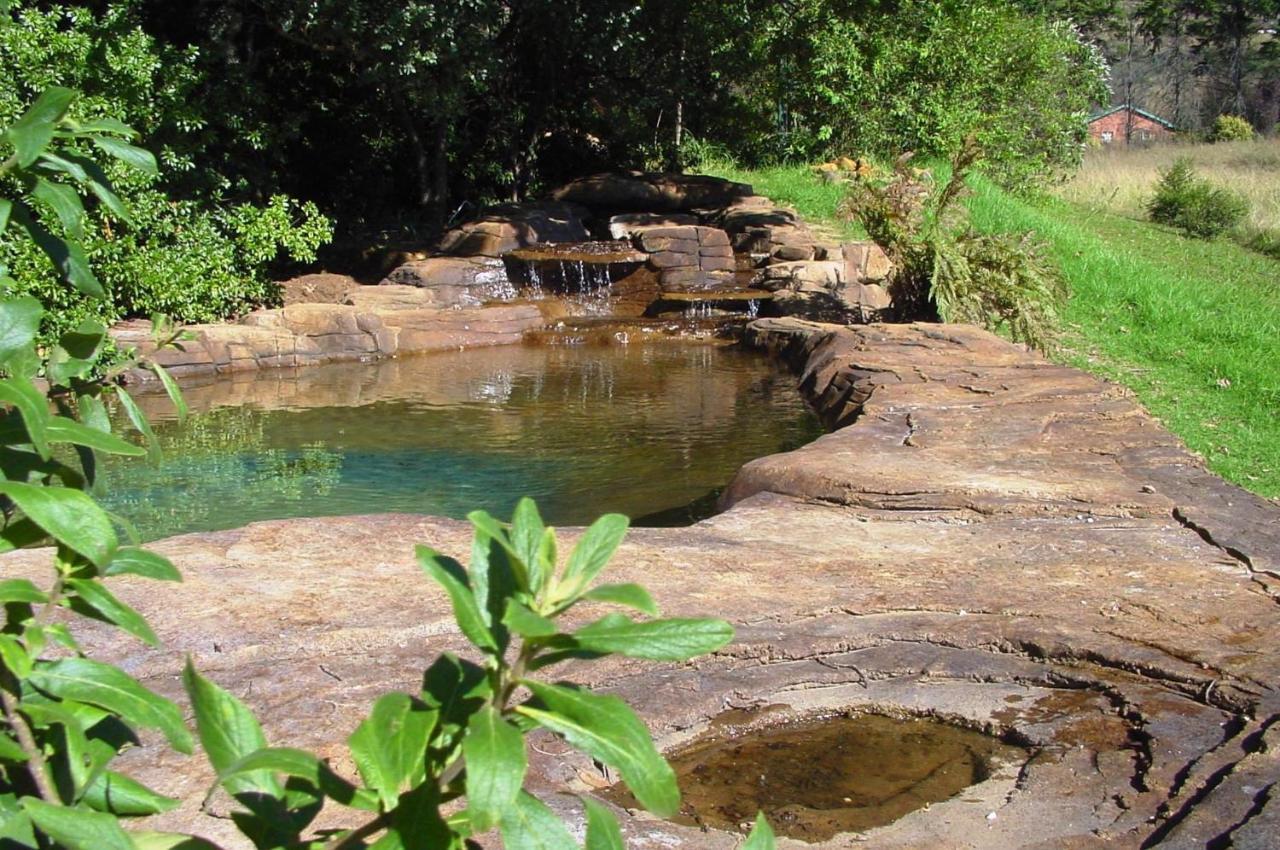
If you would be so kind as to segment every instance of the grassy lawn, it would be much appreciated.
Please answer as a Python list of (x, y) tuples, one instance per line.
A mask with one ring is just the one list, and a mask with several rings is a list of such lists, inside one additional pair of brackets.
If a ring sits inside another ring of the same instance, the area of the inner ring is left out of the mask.
[[(1064, 344), (1054, 357), (1126, 385), (1220, 475), (1262, 495), (1280, 498), (1280, 264), (1226, 240), (1211, 242), (1188, 239), (1166, 229), (1060, 199), (1031, 202), (1010, 196), (984, 180), (973, 180), (974, 194), (968, 201), (975, 226), (986, 232), (1034, 230), (1049, 246), (1075, 293), (1065, 313)], [(838, 186), (822, 185), (803, 166), (751, 172), (724, 169), (716, 172), (755, 185), (756, 191), (794, 206), (806, 219), (832, 222), (840, 194)]]

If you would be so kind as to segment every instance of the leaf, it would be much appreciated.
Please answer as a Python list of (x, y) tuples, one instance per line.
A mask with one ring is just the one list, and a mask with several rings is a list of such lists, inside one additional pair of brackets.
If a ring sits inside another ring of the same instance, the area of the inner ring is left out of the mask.
[(33, 346), (43, 312), (43, 308), (38, 300), (29, 296), (14, 298), (7, 298), (0, 302), (0, 365), (7, 364), (15, 354), (29, 349)]
[(439, 790), (433, 783), (425, 783), (402, 797), (391, 815), (387, 831), (377, 842), (369, 846), (368, 850), (454, 850), (462, 847), (462, 843), (439, 812), (440, 799)]
[(607, 564), (620, 544), (629, 524), (628, 518), (619, 514), (606, 514), (597, 519), (586, 531), (577, 543), (569, 556), (564, 576), (555, 593), (555, 603), (573, 602)]
[(146, 443), (149, 456), (154, 461), (158, 461), (160, 456), (159, 442), (146, 416), (129, 393), (122, 387), (117, 386), (114, 391), (130, 421), (143, 437)]
[(46, 436), (49, 442), (68, 443), (83, 446), (109, 454), (128, 456), (142, 456), (146, 454), (145, 448), (130, 443), (118, 437), (87, 426), (66, 417), (54, 417), (47, 423)]
[(0, 381), (0, 403), (8, 404), (18, 411), (26, 428), (27, 438), (43, 459), (47, 460), (50, 456), (48, 445), (47, 429), (51, 416), (46, 398), (27, 377), (14, 375)]
[[(73, 378), (86, 378), (95, 366), (107, 338), (107, 328), (99, 322), (92, 320), (84, 320), (73, 329), (62, 334), (47, 358), (46, 375), (53, 385), (68, 386)], [(110, 431), (109, 427), (101, 430)]]
[(95, 180), (88, 183), (90, 190), (110, 213), (126, 224), (132, 224), (132, 216), (124, 203), (112, 189), (109, 184), (101, 183)]
[(178, 420), (183, 421), (187, 417), (189, 410), (187, 404), (179, 387), (167, 370), (157, 363), (150, 363), (149, 367), (158, 378), (174, 406)]
[(51, 804), (35, 798), (29, 797), (21, 799), (21, 805), (38, 829), (67, 850), (134, 850), (134, 846), (114, 815), (84, 809)]
[(0, 484), (0, 493), (7, 496), (33, 521), (52, 537), (100, 566), (109, 561), (117, 545), (116, 534), (107, 515), (91, 497), (81, 491), (56, 487), (45, 487), (3, 480)]
[(613, 813), (602, 804), (588, 797), (582, 798), (587, 818), (586, 835), (583, 850), (627, 850), (617, 821)]
[(357, 768), (366, 785), (378, 794), (386, 810), (394, 808), (400, 793), (418, 786), (425, 778), (425, 755), (431, 733), (435, 727), (439, 712), (407, 694), (395, 692), (380, 697), (375, 703), (368, 718), (359, 725), (347, 741)]
[(517, 729), (504, 720), (498, 710), (489, 705), (472, 715), (462, 746), (463, 754), (466, 761), (466, 793), (472, 824), (476, 832), (483, 832), (495, 826), (513, 803), (522, 786), (527, 768), (527, 760), (523, 736)]
[(119, 135), (128, 138), (135, 138), (138, 134), (134, 129), (120, 120), (110, 117), (103, 117), (83, 122), (77, 122), (74, 129), (78, 133), (106, 133)]
[(31, 655), (23, 645), (12, 635), (0, 633), (0, 659), (3, 663), (4, 668), (11, 672), (16, 679), (24, 679), (30, 674), (34, 661)]
[(621, 614), (612, 613), (572, 633), (569, 637), (577, 647), (600, 653), (617, 653), (636, 658), (665, 661), (681, 661), (719, 649), (731, 641), (734, 635), (733, 627), (725, 621), (712, 619), (666, 619), (637, 622)]
[(378, 811), (380, 802), (366, 791), (359, 789), (334, 773), (313, 754), (296, 748), (268, 747), (253, 752), (238, 761), (219, 774), (218, 781), (222, 783), (234, 776), (247, 773), (256, 774), (262, 771), (269, 771), (304, 780), (309, 785), (323, 790), (326, 795), (345, 806), (371, 811)]
[(84, 802), (96, 810), (124, 816), (139, 816), (156, 814), (174, 809), (180, 805), (180, 800), (161, 795), (125, 775), (112, 771), (106, 771), (98, 776), (85, 790), (82, 798)]
[(222, 850), (218, 846), (202, 838), (176, 833), (165, 833), (150, 831), (131, 831), (130, 835), (137, 850)]
[(77, 95), (70, 89), (55, 86), (45, 90), (36, 101), (19, 119), (9, 126), (5, 134), (15, 149), (19, 166), (25, 168), (31, 165), (53, 138), (57, 123), (61, 120)]
[(192, 736), (183, 724), (182, 715), (176, 704), (148, 690), (123, 671), (110, 665), (84, 658), (67, 658), (38, 664), (28, 680), (38, 689), (58, 697), (84, 702), (116, 714), (128, 723), (159, 730), (177, 751), (188, 754), (192, 752)]
[(739, 850), (775, 850), (775, 836), (773, 831), (764, 816), (763, 812), (758, 812), (753, 827), (746, 840), (740, 845)]
[[(19, 763), (27, 761), (29, 757), (21, 747), (15, 742), (4, 734), (0, 734), (0, 761), (18, 762)], [(0, 839), (6, 836), (2, 827), (0, 827)], [(0, 846), (3, 846), (3, 842), (0, 842)]]
[(0, 198), (0, 235), (2, 235), (7, 226), (13, 206), (12, 202), (8, 199)]
[(539, 561), (539, 552), (546, 529), (533, 499), (525, 497), (519, 500), (513, 513), (510, 536), (515, 553), (525, 564), (528, 574), (528, 592), (535, 597), (541, 592), (547, 581), (551, 576)]
[(523, 789), (516, 798), (515, 802), (503, 818), (500, 824), (504, 850), (579, 850), (576, 843), (561, 820), (543, 803)]
[(548, 637), (557, 634), (558, 630), (554, 622), (535, 613), (522, 603), (514, 599), (509, 599), (503, 621), (510, 629), (525, 638)]
[[(69, 600), (70, 607), (83, 615), (92, 616), (92, 612), (97, 612), (98, 618), (114, 624), (152, 646), (159, 646), (159, 640), (145, 620), (137, 611), (117, 598), (103, 585), (95, 579), (83, 579), (71, 578), (66, 581), (66, 586), (76, 595)], [(91, 611), (85, 611), (83, 606), (87, 606)]]
[(46, 602), (48, 598), (34, 583), (26, 579), (7, 579), (0, 581), (0, 604), (12, 602), (19, 602), (35, 604)]
[(78, 192), (73, 188), (64, 184), (36, 177), (32, 196), (53, 211), (65, 229), (68, 235), (77, 240), (83, 239), (83, 222), (85, 211)]
[(674, 773), (655, 747), (648, 730), (625, 702), (616, 696), (595, 694), (586, 690), (528, 680), (521, 681), (546, 709), (535, 708), (527, 703), (516, 708), (518, 712), (534, 719), (540, 726), (562, 736), (572, 745), (598, 760), (618, 769), (628, 787), (643, 806), (661, 817), (668, 817), (678, 812), (680, 797)]
[(420, 545), (414, 548), (417, 559), (422, 569), (445, 589), (451, 600), (455, 618), (463, 634), (478, 648), (497, 653), (498, 647), (481, 614), (479, 605), (466, 580), (466, 573), (458, 563), (425, 546)]
[(135, 547), (120, 547), (102, 570), (103, 576), (110, 576), (126, 574), (133, 574), (157, 580), (172, 581), (182, 581), (181, 574), (167, 558), (153, 552)]
[[(198, 673), (189, 657), (183, 671), (183, 683), (193, 708), (200, 742), (212, 766), (219, 775), (251, 753), (265, 748), (267, 743), (260, 725), (250, 709), (239, 699)], [(239, 773), (222, 784), (229, 794), (258, 793), (277, 799), (283, 795), (283, 788), (272, 772), (264, 770), (251, 773)]]
[(30, 237), (48, 258), (60, 276), (84, 294), (98, 298), (105, 298), (105, 292), (91, 269), (83, 248), (78, 242), (60, 239), (51, 233), (19, 206), (14, 208), (11, 219), (25, 229)]
[(591, 589), (581, 596), (584, 599), (601, 602), (618, 604), (630, 607), (652, 616), (658, 616), (660, 612), (656, 604), (646, 589), (636, 583), (601, 585)]
[(429, 706), (439, 710), (438, 731), (434, 738), (433, 747), (445, 751), (451, 751), (457, 740), (464, 732), (471, 715), (480, 708), (492, 693), (491, 682), (484, 668), (446, 652), (437, 657), (424, 673), (421, 698)]
[(118, 139), (107, 136), (93, 135), (89, 137), (100, 150), (133, 169), (148, 174), (155, 175), (159, 173), (156, 159), (151, 152)]

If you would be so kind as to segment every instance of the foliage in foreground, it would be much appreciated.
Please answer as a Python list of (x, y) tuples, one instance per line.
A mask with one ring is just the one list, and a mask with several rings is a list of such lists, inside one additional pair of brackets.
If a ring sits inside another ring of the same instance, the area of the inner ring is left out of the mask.
[[(532, 502), (523, 499), (510, 526), (478, 511), (470, 567), (419, 546), (419, 564), (449, 595), (459, 628), (484, 659), (477, 663), (446, 654), (426, 669), (420, 694), (384, 694), (348, 740), (359, 782), (340, 777), (311, 753), (268, 745), (249, 707), (187, 665), (183, 676), (202, 746), (218, 774), (217, 783), (241, 804), (234, 821), (256, 847), (297, 850), (462, 848), (466, 838), (497, 827), (507, 848), (578, 848), (567, 829), (547, 806), (525, 790), (525, 734), (540, 727), (617, 771), (639, 802), (657, 814), (674, 814), (680, 802), (674, 776), (643, 724), (622, 700), (537, 675), (561, 662), (616, 654), (671, 662), (715, 650), (733, 638), (730, 624), (717, 620), (659, 619), (653, 599), (640, 586), (594, 584), (626, 532), (627, 519), (609, 514), (590, 526), (560, 567), (554, 530), (545, 528)], [(116, 523), (91, 497), (99, 453), (142, 455), (147, 451), (112, 434), (101, 395), (114, 390), (140, 432), (152, 433), (127, 393), (93, 379), (107, 334), (102, 324), (83, 323), (50, 349), (36, 347), (42, 309), (35, 298), (0, 298), (0, 505), (0, 553), (49, 541), (54, 545), (50, 580), (42, 586), (25, 577), (0, 580), (5, 619), (0, 635), (0, 844), (32, 850), (212, 850), (216, 846), (198, 837), (124, 830), (123, 820), (170, 810), (179, 804), (111, 767), (116, 756), (146, 729), (158, 732), (177, 752), (192, 753), (195, 743), (176, 704), (148, 689), (121, 669), (87, 656), (73, 631), (77, 616), (102, 621), (154, 647), (159, 640), (140, 613), (109, 591), (104, 580), (124, 573), (159, 580), (181, 580), (172, 563), (154, 552), (120, 542)], [(51, 170), (76, 142), (90, 141), (106, 154), (146, 167), (144, 152), (118, 140), (133, 133), (122, 124), (86, 128), (64, 120), (72, 93), (54, 88), (3, 132), (14, 153), (3, 165), (17, 182), (46, 198), (72, 233), (84, 225), (80, 184), (106, 204), (119, 203), (104, 176), (64, 185)], [(61, 278), (92, 298), (101, 291), (78, 246), (43, 230), (23, 201), (0, 200), (0, 231), (14, 220), (52, 261)], [(587, 850), (623, 850), (620, 826), (606, 807), (585, 799)], [(363, 813), (364, 824), (346, 831), (305, 834), (326, 801)], [(586, 603), (632, 609), (654, 618), (638, 620), (617, 610), (569, 632), (556, 621), (569, 610)], [(772, 848), (772, 835), (761, 817), (746, 846), (756, 850)], [(181, 411), (181, 396), (163, 369), (155, 369)]]
[(981, 234), (964, 223), (964, 208), (955, 205), (965, 192), (965, 181), (981, 154), (975, 142), (970, 138), (952, 160), (948, 181), (938, 186), (929, 171), (911, 168), (909, 155), (898, 159), (892, 176), (886, 181), (853, 180), (843, 211), (858, 221), (894, 264), (889, 286), (897, 321), (941, 320), (978, 324), (1045, 351), (1057, 333), (1058, 313), (1070, 294), (1065, 281), (1030, 235)]
[(1189, 158), (1183, 157), (1178, 159), (1171, 168), (1162, 172), (1153, 197), (1148, 204), (1147, 211), (1152, 221), (1178, 228), (1188, 235), (1205, 239), (1212, 239), (1238, 226), (1250, 212), (1248, 202), (1240, 195), (1228, 189), (1216, 186), (1198, 177)]

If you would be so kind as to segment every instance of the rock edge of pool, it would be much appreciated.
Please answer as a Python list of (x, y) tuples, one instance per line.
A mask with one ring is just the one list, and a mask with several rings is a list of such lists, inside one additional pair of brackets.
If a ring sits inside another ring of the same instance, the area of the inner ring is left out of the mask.
[[(731, 721), (855, 711), (934, 717), (1016, 740), (1034, 753), (1016, 772), (999, 772), (958, 795), (861, 834), (841, 834), (815, 846), (897, 848), (1272, 847), (1275, 835), (1280, 665), (1280, 508), (1214, 477), (1121, 388), (1045, 360), (975, 328), (946, 325), (836, 326), (782, 318), (750, 324), (747, 341), (793, 364), (804, 392), (833, 431), (797, 450), (748, 462), (725, 493), (726, 511), (688, 528), (633, 530), (610, 568), (610, 580), (646, 583), (668, 615), (724, 615), (736, 623), (737, 640), (716, 654), (679, 666), (610, 658), (564, 674), (630, 700), (666, 749)], [(418, 541), (465, 558), (471, 533), (463, 522), (387, 514), (262, 522), (231, 531), (186, 535), (155, 543), (185, 574), (181, 586), (119, 580), (112, 586), (147, 617), (164, 644), (159, 651), (87, 629), (85, 647), (181, 702), (179, 675), (184, 656), (255, 708), (272, 744), (308, 747), (347, 771), (343, 742), (377, 694), (416, 687), (426, 661), (443, 651), (465, 651), (444, 596), (421, 577), (410, 552)], [(152, 824), (202, 835), (231, 848), (245, 846), (225, 817), (230, 801), (199, 808), (212, 776), (205, 763), (150, 742), (127, 753), (124, 766), (141, 780), (186, 802)], [(543, 740), (531, 751), (531, 788), (560, 814), (581, 820), (577, 796), (607, 785), (591, 763)], [(622, 821), (630, 847), (732, 848), (741, 836), (627, 814)], [(48, 554), (28, 550), (3, 556), (11, 573), (40, 572)]]

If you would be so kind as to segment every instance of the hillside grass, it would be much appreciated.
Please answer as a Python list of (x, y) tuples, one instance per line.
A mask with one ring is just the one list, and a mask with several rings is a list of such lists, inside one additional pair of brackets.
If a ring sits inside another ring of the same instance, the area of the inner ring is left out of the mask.
[(1253, 141), (1189, 144), (1162, 144), (1143, 147), (1116, 145), (1087, 151), (1080, 171), (1055, 192), (1061, 199), (1092, 209), (1105, 211), (1136, 219), (1146, 219), (1146, 206), (1152, 196), (1161, 171), (1168, 170), (1180, 156), (1190, 159), (1198, 175), (1214, 184), (1239, 193), (1250, 203), (1251, 211), (1245, 227), (1253, 230), (1280, 231), (1280, 139), (1258, 139)]
[[(1110, 211), (1052, 198), (1031, 201), (1009, 195), (990, 182), (977, 177), (968, 201), (974, 227), (984, 232), (1035, 231), (1060, 267), (1075, 293), (1063, 314), (1063, 339), (1053, 358), (1125, 385), (1218, 474), (1260, 495), (1280, 498), (1280, 263), (1225, 240), (1204, 242)], [(794, 207), (806, 219), (857, 232), (835, 217), (842, 192), (838, 185), (821, 184), (807, 167), (791, 166), (758, 171), (711, 169), (712, 173), (753, 184), (757, 192)]]

